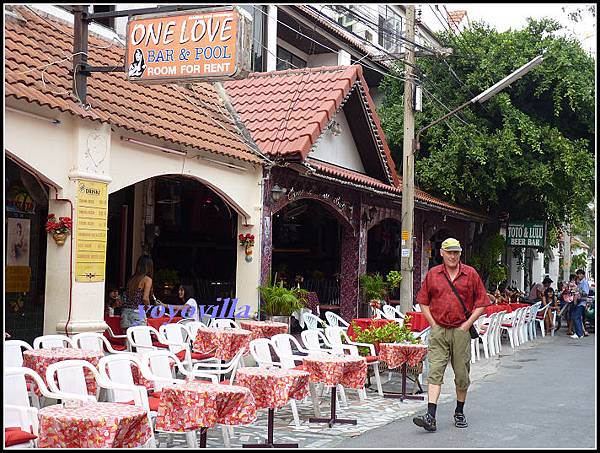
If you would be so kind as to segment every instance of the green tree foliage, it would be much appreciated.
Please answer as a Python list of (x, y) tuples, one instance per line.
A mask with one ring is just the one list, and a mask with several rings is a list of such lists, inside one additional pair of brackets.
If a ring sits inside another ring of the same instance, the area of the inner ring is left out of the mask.
[[(558, 36), (562, 26), (552, 19), (530, 20), (525, 28), (500, 33), (485, 24), (475, 23), (458, 37), (446, 33), (439, 36), (442, 45), (455, 48), (454, 55), (447, 60), (453, 71), (440, 59), (418, 58), (424, 89), (438, 100), (424, 93), (423, 112), (416, 115), (416, 131), (475, 96), (538, 55), (545, 53), (543, 63), (481, 106), (474, 104), (456, 116), (427, 130), (421, 138), (421, 148), (415, 157), (416, 184), (431, 193), (460, 204), (482, 210), (494, 216), (503, 211), (508, 212), (511, 219), (547, 220), (549, 245), (556, 245), (559, 229), (564, 222), (576, 222), (586, 215), (587, 206), (594, 194), (595, 76), (594, 61), (573, 37)], [(397, 166), (401, 167), (403, 123), (403, 82), (388, 77), (382, 84), (385, 96), (380, 112), (383, 126)]]

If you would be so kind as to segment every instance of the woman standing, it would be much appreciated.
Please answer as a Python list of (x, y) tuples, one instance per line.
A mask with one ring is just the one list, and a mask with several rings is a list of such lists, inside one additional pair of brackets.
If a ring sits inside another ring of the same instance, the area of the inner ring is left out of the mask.
[[(138, 259), (135, 272), (129, 280), (126, 289), (126, 297), (122, 305), (121, 316), (121, 328), (125, 331), (128, 327), (140, 325), (147, 325), (144, 307), (150, 306), (150, 297), (152, 292), (153, 262), (152, 258), (144, 254)], [(141, 305), (145, 306), (140, 310)]]

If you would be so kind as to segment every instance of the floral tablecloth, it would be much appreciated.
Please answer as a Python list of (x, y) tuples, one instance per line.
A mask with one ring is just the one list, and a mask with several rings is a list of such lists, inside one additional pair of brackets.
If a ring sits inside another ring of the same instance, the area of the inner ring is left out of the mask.
[(156, 419), (156, 430), (175, 432), (181, 432), (213, 427), (217, 423), (229, 425), (247, 424), (253, 422), (256, 418), (256, 406), (254, 396), (248, 388), (236, 385), (210, 384), (194, 381), (186, 381), (184, 384), (163, 386)]
[(256, 403), (257, 408), (269, 408), (274, 409), (282, 407), (288, 403), (289, 399), (301, 400), (307, 396), (309, 391), (309, 372), (301, 370), (253, 367), (254, 368), (242, 368), (237, 371), (236, 376), (237, 385), (243, 386), (249, 388), (253, 393)]
[(426, 356), (428, 349), (427, 345), (417, 344), (393, 343), (379, 343), (379, 357), (381, 361), (385, 361), (389, 369), (398, 368), (406, 362), (409, 366), (413, 367), (419, 364)]
[(280, 322), (263, 321), (245, 320), (240, 320), (239, 324), (242, 329), (248, 330), (252, 333), (251, 340), (261, 338), (270, 338), (275, 335), (288, 333), (288, 325)]
[[(99, 361), (103, 356), (104, 352), (73, 348), (42, 348), (23, 351), (23, 366), (34, 370), (39, 374), (47, 385), (46, 376), (46, 371), (49, 365), (60, 361), (73, 359), (84, 360), (89, 362), (97, 368)], [(97, 390), (96, 382), (91, 372), (85, 369), (86, 384), (90, 395), (95, 395)], [(42, 394), (36, 386), (35, 391), (38, 396)], [(63, 390), (68, 392), (68, 388)]]
[(338, 384), (347, 387), (358, 389), (363, 388), (367, 375), (367, 363), (365, 358), (360, 356), (337, 356), (325, 354), (312, 354), (303, 358), (304, 369), (310, 373), (310, 382), (322, 382), (326, 385), (332, 387)]
[(252, 335), (250, 331), (242, 329), (229, 329), (221, 328), (203, 327), (198, 330), (193, 346), (193, 351), (201, 353), (213, 353), (216, 358), (223, 360), (231, 360), (240, 349), (244, 347), (248, 350), (250, 340)]
[(40, 409), (38, 414), (39, 425), (38, 447), (43, 448), (127, 448), (142, 447), (150, 438), (152, 433), (146, 410), (136, 406), (118, 403), (100, 402), (96, 403), (87, 403), (80, 407), (64, 408), (62, 404), (50, 406)]

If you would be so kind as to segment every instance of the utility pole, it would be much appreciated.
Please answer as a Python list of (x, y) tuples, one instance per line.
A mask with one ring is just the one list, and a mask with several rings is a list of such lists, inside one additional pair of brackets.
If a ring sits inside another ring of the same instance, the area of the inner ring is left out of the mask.
[(414, 156), (413, 152), (414, 132), (414, 113), (413, 109), (414, 87), (414, 79), (413, 75), (415, 62), (415, 52), (414, 45), (410, 43), (415, 41), (415, 5), (408, 5), (406, 11), (406, 31), (407, 45), (405, 71), (404, 98), (404, 118), (402, 186), (402, 224), (401, 247), (401, 272), (402, 278), (400, 286), (401, 311), (405, 313), (412, 310), (413, 298), (413, 252), (414, 208)]

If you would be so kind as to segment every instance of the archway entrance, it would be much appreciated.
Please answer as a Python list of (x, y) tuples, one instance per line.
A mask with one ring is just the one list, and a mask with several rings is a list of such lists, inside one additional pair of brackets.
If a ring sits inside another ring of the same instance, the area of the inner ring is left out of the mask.
[[(154, 261), (154, 289), (156, 297), (166, 304), (176, 300), (175, 285), (182, 284), (193, 290), (193, 296), (199, 304), (215, 304), (217, 298), (235, 297), (237, 250), (237, 214), (211, 188), (195, 179), (181, 176), (161, 176), (127, 187), (109, 196), (109, 223), (107, 262), (107, 282), (118, 282), (121, 288), (133, 271), (132, 246), (134, 228), (143, 228), (143, 251), (151, 255)], [(135, 205), (143, 214), (136, 223), (133, 212)]]
[[(390, 270), (400, 270), (400, 252), (401, 226), (398, 221), (391, 219), (386, 219), (369, 229), (367, 241), (367, 273), (372, 274), (378, 273), (385, 277)], [(399, 299), (399, 288), (396, 288), (393, 293), (389, 295), (391, 299)]]
[(320, 303), (327, 304), (339, 305), (340, 297), (341, 248), (342, 228), (341, 224), (327, 208), (320, 202), (312, 200), (300, 200), (289, 204), (273, 215), (272, 264), (272, 281), (284, 281), (284, 285), (288, 287), (297, 285), (296, 279), (304, 279), (300, 287), (317, 293)]

